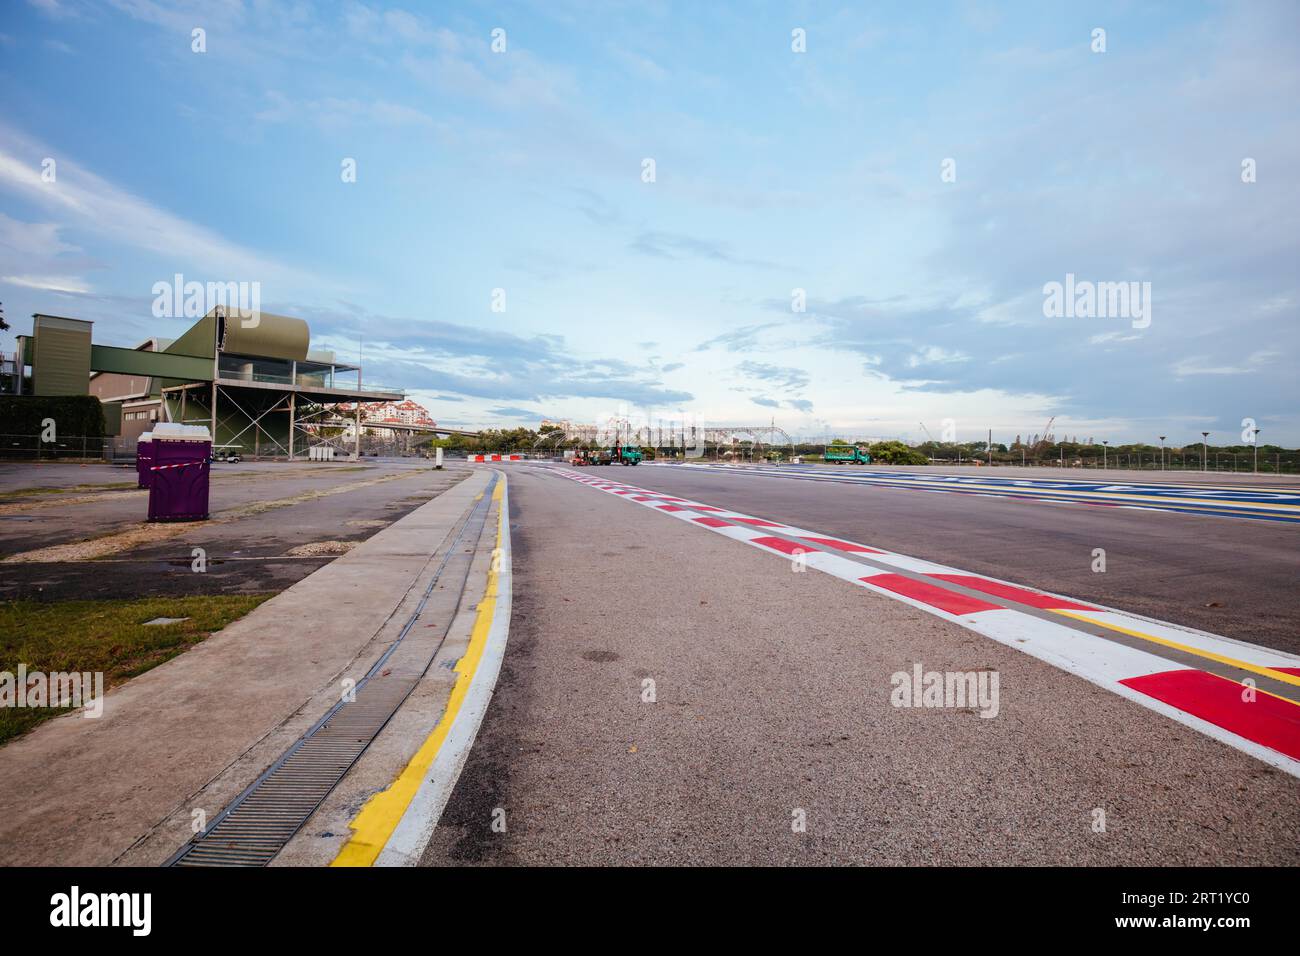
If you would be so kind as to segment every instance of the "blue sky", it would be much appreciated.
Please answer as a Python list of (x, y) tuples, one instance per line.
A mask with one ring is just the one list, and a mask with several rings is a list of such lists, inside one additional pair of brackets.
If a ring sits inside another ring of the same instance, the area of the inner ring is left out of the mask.
[[(188, 323), (151, 317), (152, 285), (177, 273), (201, 281), (259, 281), (264, 309), (306, 317), (317, 346), (363, 362), (368, 380), (404, 386), (446, 424), (514, 425), (546, 416), (781, 424), (796, 434), (918, 438), (951, 418), (961, 440), (1034, 434), (1055, 413), (1057, 434), (1123, 440), (1238, 440), (1243, 417), (1257, 420), (1264, 440), (1297, 444), (1300, 242), (1300, 6), (1293, 3), (914, 4), (570, 2), (425, 4), (9, 0), (0, 14), (0, 295), (16, 332), (35, 310), (95, 320), (97, 340), (118, 345), (180, 332)], [(1138, 329), (1126, 318), (1046, 318), (1042, 286), (1070, 274), (1096, 282), (1151, 282), (1151, 326)], [(44, 158), (57, 160), (56, 182), (39, 179)], [(194, 28), (206, 31), (206, 53), (191, 51)], [(791, 51), (794, 29), (806, 31), (806, 53)], [(1256, 161), (1256, 182), (1242, 183), (1244, 158)], [(356, 160), (356, 183), (339, 175), (346, 158)], [(1097, 27), (1106, 30), (1106, 52), (1090, 49)], [(505, 52), (490, 49), (496, 28), (505, 30)], [(655, 182), (643, 182), (644, 159), (655, 161)], [(955, 182), (940, 177), (944, 160), (955, 161)], [(505, 312), (492, 310), (495, 289), (505, 290)]]

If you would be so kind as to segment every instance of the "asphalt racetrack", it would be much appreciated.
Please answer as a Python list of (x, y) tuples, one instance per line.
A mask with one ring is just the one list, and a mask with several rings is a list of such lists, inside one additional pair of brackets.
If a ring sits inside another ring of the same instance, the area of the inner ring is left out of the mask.
[(1216, 484), (1209, 474), (1201, 481), (1163, 477), (1156, 480), (1088, 480), (1077, 478), (1005, 477), (975, 472), (962, 475), (898, 470), (860, 470), (851, 468), (788, 464), (775, 467), (715, 465), (672, 466), (800, 480), (896, 488), (934, 493), (1013, 498), (1057, 503), (1076, 504), (1300, 523), (1300, 489), (1289, 487), (1248, 487), (1241, 484)]
[[(1287, 864), (1300, 860), (1300, 665), (1296, 599), (1300, 563), (1292, 524), (1157, 510), (1048, 504), (1030, 498), (921, 493), (880, 481), (788, 480), (754, 470), (663, 466), (579, 468), (510, 465), (516, 609), (501, 678), (474, 749), (424, 859), (428, 863)], [(933, 670), (999, 677), (998, 707), (913, 706), (895, 699), (899, 674)]]

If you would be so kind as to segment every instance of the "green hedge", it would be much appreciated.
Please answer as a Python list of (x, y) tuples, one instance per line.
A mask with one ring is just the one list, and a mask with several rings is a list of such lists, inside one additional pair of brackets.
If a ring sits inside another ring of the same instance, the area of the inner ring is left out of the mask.
[(57, 435), (61, 438), (74, 437), (103, 438), (105, 430), (104, 416), (99, 397), (83, 395), (79, 396), (0, 396), (0, 434), (28, 436), (39, 435), (43, 430), (43, 422), (47, 419), (54, 419)]

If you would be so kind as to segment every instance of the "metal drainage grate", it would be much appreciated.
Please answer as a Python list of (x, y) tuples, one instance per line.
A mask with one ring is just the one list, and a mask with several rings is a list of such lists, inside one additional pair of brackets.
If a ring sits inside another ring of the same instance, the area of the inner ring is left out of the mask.
[[(383, 675), (380, 671), (419, 618), (435, 588), (441, 583), (446, 596), (441, 635), (424, 667), (431, 663), (453, 621), (486, 519), (496, 477), (463, 521), (417, 606), (394, 642), (356, 686), (355, 700), (338, 703), (217, 817), (206, 831), (181, 848), (165, 866), (232, 867), (266, 866), (300, 829), (384, 727), (421, 678)], [(471, 544), (462, 548), (462, 538)]]
[(266, 866), (300, 828), (366, 748), (417, 683), (417, 679), (382, 677), (367, 682), (356, 694), (356, 700), (339, 709), (329, 721), (292, 751), (199, 840), (193, 843), (175, 863), (182, 866)]

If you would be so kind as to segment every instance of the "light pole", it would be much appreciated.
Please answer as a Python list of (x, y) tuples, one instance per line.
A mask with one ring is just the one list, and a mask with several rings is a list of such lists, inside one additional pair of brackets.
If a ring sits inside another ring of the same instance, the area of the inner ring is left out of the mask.
[(1165, 469), (1165, 452), (1164, 443), (1166, 436), (1158, 436), (1161, 443), (1161, 469), (1162, 473)]
[(1255, 475), (1258, 475), (1258, 436), (1261, 429), (1256, 426), (1253, 430), (1252, 441), (1254, 448), (1254, 471)]
[(1208, 431), (1203, 431), (1203, 473), (1208, 472)]
[(1103, 448), (1103, 469), (1106, 470), (1107, 466), (1107, 452), (1108, 440), (1102, 440)]

